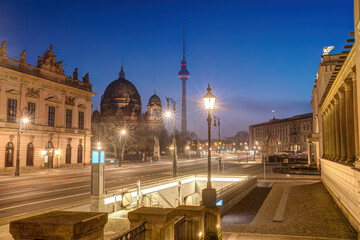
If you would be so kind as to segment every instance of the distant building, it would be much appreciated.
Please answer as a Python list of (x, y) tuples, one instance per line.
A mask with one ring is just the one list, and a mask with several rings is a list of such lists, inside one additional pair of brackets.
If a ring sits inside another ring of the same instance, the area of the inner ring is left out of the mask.
[[(125, 78), (125, 73), (122, 65), (118, 78), (109, 84), (101, 98), (100, 111), (94, 110), (92, 118), (93, 142), (94, 146), (98, 142), (102, 143), (103, 147), (106, 151), (107, 157), (118, 159), (122, 158), (123, 160), (142, 159), (143, 155), (157, 159), (160, 157), (160, 147), (162, 138), (161, 135), (164, 130), (164, 125), (162, 113), (162, 104), (160, 98), (154, 93), (150, 98), (147, 105), (147, 112), (142, 115), (142, 106), (141, 97), (134, 84), (129, 81)], [(121, 135), (121, 129), (126, 129), (126, 135)]]
[(276, 119), (275, 116), (267, 122), (262, 123), (249, 126), (249, 150), (260, 147), (260, 152), (266, 152), (271, 155), (272, 154), (278, 154), (282, 152), (297, 153), (302, 153), (307, 151), (307, 143), (306, 138), (308, 133), (312, 128), (312, 113), (307, 113), (309, 114), (305, 114), (283, 119)]
[(73, 72), (73, 76), (69, 77), (65, 76), (61, 61), (56, 62), (56, 57), (53, 52), (53, 45), (44, 53), (42, 57), (38, 57), (37, 66), (33, 66), (27, 63), (25, 49), (20, 55), (20, 61), (6, 57), (6, 41), (2, 41), (0, 50), (0, 169), (11, 169), (15, 167), (18, 138), (19, 124), (20, 118), (30, 118), (30, 123), (23, 125), (22, 129), (20, 149), (20, 167), (25, 168), (41, 167), (49, 168), (73, 165), (81, 165), (90, 163), (91, 114), (92, 98), (95, 94), (92, 91), (92, 86), (89, 82), (88, 74), (83, 77), (82, 81), (78, 79), (77, 69)]

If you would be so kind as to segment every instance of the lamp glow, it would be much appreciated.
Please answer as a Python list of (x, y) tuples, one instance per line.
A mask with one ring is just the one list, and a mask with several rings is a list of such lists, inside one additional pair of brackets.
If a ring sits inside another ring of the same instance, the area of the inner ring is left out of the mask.
[(165, 117), (168, 118), (170, 118), (172, 114), (171, 113), (170, 111), (166, 111), (165, 113)]
[(22, 118), (22, 122), (26, 124), (29, 123), (29, 119), (25, 117), (26, 118)]
[(210, 85), (209, 83), (207, 90), (208, 91), (203, 98), (206, 111), (207, 110), (212, 110), (214, 107), (216, 97), (211, 93), (211, 90)]

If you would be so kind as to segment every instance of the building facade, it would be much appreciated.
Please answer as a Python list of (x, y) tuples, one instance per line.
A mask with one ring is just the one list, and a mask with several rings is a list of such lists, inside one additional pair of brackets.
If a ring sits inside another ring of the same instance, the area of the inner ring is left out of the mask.
[(359, 141), (360, 131), (360, 113), (359, 109), (360, 99), (360, 29), (360, 0), (354, 0), (354, 32), (350, 33), (351, 38), (347, 40), (348, 45), (345, 46), (345, 50), (338, 54), (329, 54), (328, 47), (325, 47), (313, 89), (313, 97), (311, 103), (313, 110), (313, 131), (308, 137), (308, 141), (314, 149), (315, 162), (321, 170), (321, 179), (327, 189), (349, 222), (359, 234), (360, 230), (360, 145)]
[(275, 116), (267, 122), (262, 123), (249, 126), (249, 150), (256, 149), (269, 154), (292, 153), (303, 153), (307, 152), (307, 134), (311, 131), (312, 127), (312, 120), (313, 114), (310, 113), (283, 119), (276, 119)]
[[(92, 91), (92, 86), (89, 82), (89, 77), (87, 73), (81, 82), (78, 78), (78, 73), (76, 68), (72, 77), (65, 76), (61, 61), (56, 62), (56, 57), (53, 52), (53, 45), (44, 53), (42, 57), (38, 57), (37, 66), (32, 66), (26, 62), (26, 51), (21, 52), (19, 61), (8, 57), (6, 53), (6, 41), (2, 41), (0, 50), (0, 169), (12, 170), (16, 164), (16, 154), (19, 149), (20, 156), (20, 168), (42, 167), (49, 168), (76, 165), (82, 165), (90, 162), (91, 112), (92, 96), (96, 95)], [(20, 124), (20, 119), (28, 118), (30, 122), (22, 125), (22, 132), (20, 140), (20, 146), (18, 150), (18, 135)]]

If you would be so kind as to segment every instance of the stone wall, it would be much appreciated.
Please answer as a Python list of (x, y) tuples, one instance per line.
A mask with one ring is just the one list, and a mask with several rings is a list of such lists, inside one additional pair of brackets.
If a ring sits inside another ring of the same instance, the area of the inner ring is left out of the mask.
[(321, 159), (321, 175), (322, 181), (337, 204), (353, 227), (354, 227), (357, 232), (360, 232), (360, 209), (359, 205), (360, 201), (360, 195), (359, 191), (360, 183), (360, 171), (350, 166), (325, 159)]

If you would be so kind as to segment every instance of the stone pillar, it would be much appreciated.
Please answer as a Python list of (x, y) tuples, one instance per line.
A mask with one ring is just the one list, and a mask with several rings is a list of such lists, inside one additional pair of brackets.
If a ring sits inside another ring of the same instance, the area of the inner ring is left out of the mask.
[(145, 227), (146, 231), (145, 232), (145, 239), (168, 240), (174, 239), (174, 226), (176, 214), (176, 209), (172, 208), (143, 207), (142, 207), (128, 213), (128, 218), (130, 222), (130, 228), (134, 228), (144, 222), (146, 222)]
[(334, 97), (335, 101), (335, 132), (336, 130), (335, 137), (336, 157), (335, 158), (336, 161), (340, 161), (341, 157), (341, 151), (340, 134), (340, 118), (339, 101), (339, 95), (337, 92)]
[(354, 112), (353, 105), (353, 89), (352, 78), (347, 78), (345, 81), (345, 99), (346, 105), (345, 103), (346, 109), (345, 107), (346, 119), (346, 130), (347, 154), (347, 158), (346, 162), (353, 162), (355, 159), (355, 148), (354, 121), (354, 117), (353, 110)]
[(336, 160), (336, 138), (335, 121), (335, 104), (334, 100), (331, 100), (330, 105), (330, 110), (331, 114), (330, 121), (330, 130), (331, 148), (331, 160)]
[(322, 158), (326, 158), (326, 146), (325, 141), (326, 143), (325, 128), (325, 113), (323, 112), (321, 116), (322, 136)]
[(341, 153), (341, 157), (340, 161), (346, 161), (347, 157), (347, 148), (346, 139), (347, 141), (346, 134), (346, 121), (345, 98), (345, 89), (342, 85), (339, 89), (339, 105), (340, 115), (339, 113), (340, 119), (340, 133)]
[(310, 142), (308, 142), (308, 165), (310, 166), (312, 162), (311, 155), (312, 157), (311, 150), (312, 150), (311, 147), (312, 143)]
[(327, 108), (326, 113), (326, 142), (327, 148), (326, 146), (327, 152), (327, 159), (330, 159), (331, 157), (331, 152), (330, 135), (330, 120), (329, 122), (330, 116), (330, 110), (331, 109)]
[(6, 107), (1, 107), (0, 110), (0, 121), (7, 121), (7, 101), (6, 94), (6, 88), (5, 86), (6, 80), (1, 78), (5, 77), (2, 75), (0, 75), (0, 102), (1, 106), (6, 106)]
[(108, 220), (107, 213), (74, 212), (62, 211), (55, 211), (23, 219), (11, 222), (9, 230), (15, 240), (45, 239), (80, 240), (104, 240), (104, 227)]

